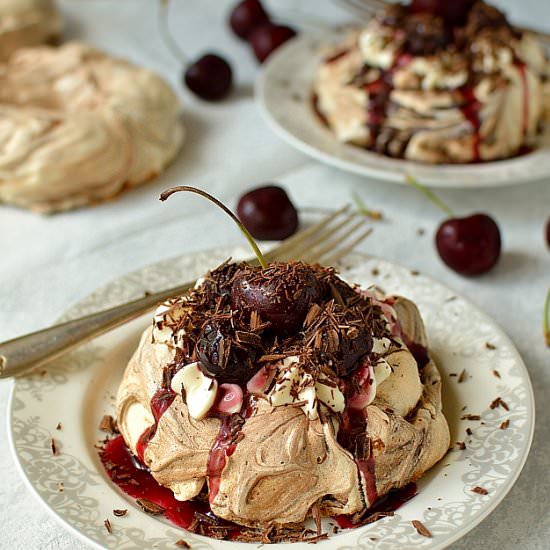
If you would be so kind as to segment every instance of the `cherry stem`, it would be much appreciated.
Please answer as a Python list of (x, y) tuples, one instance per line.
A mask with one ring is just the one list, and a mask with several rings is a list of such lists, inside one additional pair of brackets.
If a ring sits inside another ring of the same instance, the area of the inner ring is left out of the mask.
[(189, 60), (174, 38), (169, 26), (168, 19), (169, 6), (170, 0), (159, 0), (159, 6), (158, 19), (161, 35), (166, 45), (176, 59), (185, 66), (189, 65)]
[(371, 219), (377, 220), (381, 220), (383, 216), (381, 212), (368, 209), (364, 202), (356, 192), (352, 193), (352, 198), (356, 206), (357, 211), (361, 214)]
[(545, 340), (547, 347), (550, 347), (550, 318), (549, 320), (550, 314), (550, 290), (549, 288), (546, 298), (544, 309), (543, 328), (544, 332)]
[(432, 192), (413, 177), (408, 173), (405, 178), (407, 183), (422, 193), (435, 205), (451, 217), (455, 217), (455, 215), (451, 209), (440, 199)]
[(163, 191), (160, 196), (160, 200), (164, 201), (176, 192), (185, 191), (197, 194), (207, 199), (215, 204), (223, 210), (237, 225), (248, 241), (262, 268), (265, 269), (268, 267), (267, 261), (253, 238), (246, 228), (233, 212), (220, 201), (208, 193), (200, 189), (190, 186), (177, 186)]

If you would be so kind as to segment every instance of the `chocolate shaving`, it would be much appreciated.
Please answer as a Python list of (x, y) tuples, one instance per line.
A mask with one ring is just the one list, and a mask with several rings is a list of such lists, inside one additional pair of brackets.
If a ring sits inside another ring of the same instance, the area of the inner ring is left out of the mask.
[(463, 369), (460, 374), (457, 381), (459, 383), (461, 383), (465, 381), (467, 375), (466, 370), (467, 369)]
[(59, 453), (59, 451), (56, 442), (54, 438), (51, 438), (50, 444), (51, 450), (53, 456), (57, 456)]
[(59, 422), (58, 423), (56, 426), (56, 430), (58, 430), (58, 431), (62, 430), (62, 424), (63, 423)]
[(122, 517), (126, 515), (128, 511), (127, 509), (113, 509), (113, 512), (114, 516), (118, 517)]
[(477, 421), (481, 420), (481, 416), (480, 415), (470, 414), (466, 414), (461, 417), (461, 420), (464, 420)]
[(499, 428), (502, 430), (504, 430), (508, 428), (511, 420), (507, 419), (500, 424)]
[(165, 509), (161, 506), (147, 499), (143, 498), (136, 499), (137, 504), (141, 507), (143, 511), (152, 515), (159, 515), (164, 513)]
[(419, 535), (430, 538), (432, 537), (432, 534), (421, 521), (417, 520), (412, 520), (412, 524), (416, 530)]
[(496, 370), (492, 370), (492, 373), (496, 378), (500, 379), (501, 377), (500, 373)]
[(105, 519), (104, 521), (104, 525), (106, 529), (109, 534), (112, 534), (112, 527), (109, 519)]
[(114, 434), (118, 433), (118, 428), (117, 430), (116, 422), (111, 415), (104, 415), (101, 420), (99, 427), (100, 430), (111, 434)]
[(496, 346), (495, 346), (489, 342), (487, 342), (486, 341), (485, 346), (488, 350), (495, 350), (496, 348)]
[(469, 436), (471, 436), (473, 432), (472, 431), (469, 427), (467, 428), (466, 429), (466, 434)]
[(191, 548), (191, 545), (186, 541), (182, 539), (181, 539), (175, 542), (176, 547), (177, 546), (183, 548)]
[(459, 449), (461, 450), (465, 450), (466, 448), (466, 446), (464, 442), (462, 441), (458, 441), (456, 444)]
[(488, 490), (482, 487), (478, 486), (477, 486), (473, 488), (472, 491), (473, 492), (480, 495), (488, 495)]
[(492, 401), (490, 405), (490, 409), (494, 409), (498, 407), (501, 407), (508, 411), (510, 410), (508, 405), (507, 404), (501, 397), (498, 397)]

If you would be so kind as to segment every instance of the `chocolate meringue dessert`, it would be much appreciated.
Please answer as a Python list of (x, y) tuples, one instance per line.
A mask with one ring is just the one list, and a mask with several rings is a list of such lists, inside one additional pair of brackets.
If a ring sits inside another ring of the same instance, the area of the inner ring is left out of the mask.
[(346, 42), (330, 48), (318, 70), (314, 86), (314, 99), (317, 112), (339, 141), (351, 143), (387, 156), (428, 163), (470, 163), (504, 159), (532, 150), (550, 109), (549, 63), (544, 49), (533, 33), (512, 26), (502, 12), (481, 0), (462, 0), (453, 2), (413, 0), (410, 4), (389, 4), (361, 30), (352, 32)]
[[(321, 517), (332, 517), (342, 528), (369, 524), (382, 497), (402, 488), (412, 497), (411, 485), (444, 456), (449, 446), (449, 429), (442, 411), (440, 374), (429, 353), (423, 324), (415, 304), (402, 297), (386, 296), (376, 289), (363, 290), (349, 285), (330, 268), (296, 262), (270, 264), (266, 269), (226, 262), (206, 275), (189, 294), (169, 300), (159, 306), (125, 371), (117, 396), (118, 429), (121, 435), (107, 442), (101, 457), (110, 477), (150, 513), (163, 513), (178, 525), (197, 533), (225, 539), (269, 542), (307, 540), (328, 536), (321, 532)], [(308, 517), (317, 522), (317, 534), (302, 527)]]
[(17, 50), (24, 47), (32, 47), (47, 43), (55, 43), (60, 37), (63, 25), (62, 18), (53, 0), (0, 0), (0, 61), (5, 61)]
[(0, 114), (2, 121), (0, 128), (0, 202), (47, 214), (78, 208), (114, 198), (125, 190), (152, 180), (159, 175), (178, 153), (184, 137), (178, 98), (169, 85), (157, 74), (79, 42), (72, 42), (57, 48), (46, 46), (20, 49), (14, 53), (6, 63), (0, 63)]

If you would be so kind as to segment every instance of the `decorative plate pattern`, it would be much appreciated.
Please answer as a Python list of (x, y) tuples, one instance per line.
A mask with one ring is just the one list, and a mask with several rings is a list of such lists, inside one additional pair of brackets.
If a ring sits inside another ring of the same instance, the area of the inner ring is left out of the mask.
[[(395, 515), (359, 529), (341, 532), (315, 545), (324, 550), (443, 548), (469, 531), (495, 508), (515, 482), (527, 457), (534, 429), (534, 399), (526, 368), (511, 342), (494, 322), (468, 302), (436, 282), (386, 261), (354, 254), (340, 270), (348, 280), (365, 286), (376, 284), (388, 292), (403, 294), (416, 302), (424, 319), (430, 341), (430, 349), (442, 372), (445, 412), (450, 424), (453, 442), (464, 441), (467, 447), (462, 450), (455, 446), (419, 483), (419, 494), (399, 509)], [(173, 549), (175, 541), (183, 538), (196, 550), (235, 550), (249, 548), (248, 544), (216, 541), (188, 533), (144, 513), (107, 479), (93, 446), (104, 436), (97, 428), (102, 415), (113, 412), (115, 394), (124, 368), (150, 318), (148, 314), (54, 362), (47, 369), (16, 380), (10, 402), (10, 443), (22, 473), (29, 486), (62, 523), (83, 539), (97, 547), (123, 549), (146, 548)], [(85, 299), (67, 312), (63, 319), (84, 315), (197, 276), (227, 258), (227, 251), (215, 250), (156, 264), (113, 282)], [(432, 539), (420, 536), (410, 522), (415, 519), (423, 522), (433, 535)], [(510, 409), (499, 407), (491, 409), (490, 404), (498, 395)], [(113, 517), (112, 509), (129, 509), (125, 517)], [(308, 543), (294, 543), (293, 547), (303, 550), (312, 548)], [(477, 486), (488, 490), (488, 495), (480, 495), (471, 490)], [(481, 421), (462, 419), (465, 414), (480, 415)], [(108, 518), (113, 526), (109, 534), (103, 522)], [(58, 450), (54, 456), (51, 449), (52, 437)], [(509, 420), (508, 429), (499, 429), (504, 420)], [(244, 251), (235, 249), (234, 256), (240, 256)], [(282, 549), (289, 545), (270, 545)], [(469, 426), (471, 435), (464, 433)]]
[(312, 33), (304, 33), (279, 48), (264, 65), (256, 86), (256, 95), (264, 115), (275, 132), (291, 145), (306, 154), (326, 163), (347, 171), (380, 180), (404, 184), (404, 174), (411, 174), (429, 187), (469, 188), (512, 185), (546, 179), (550, 171), (550, 126), (540, 140), (539, 148), (534, 152), (511, 159), (478, 164), (462, 165), (430, 165), (386, 157), (355, 146), (338, 142), (330, 130), (323, 125), (314, 111), (311, 99), (311, 92), (316, 70), (321, 60), (320, 47), (342, 40), (342, 31), (325, 30)]

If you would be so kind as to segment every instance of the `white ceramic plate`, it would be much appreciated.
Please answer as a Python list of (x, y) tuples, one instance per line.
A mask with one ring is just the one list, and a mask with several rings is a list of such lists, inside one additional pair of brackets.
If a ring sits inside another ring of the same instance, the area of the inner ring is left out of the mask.
[[(419, 494), (400, 508), (395, 515), (365, 527), (339, 533), (316, 545), (319, 550), (443, 548), (469, 531), (493, 510), (511, 488), (524, 465), (532, 439), (534, 423), (534, 399), (528, 373), (514, 346), (494, 322), (468, 302), (436, 282), (386, 261), (354, 255), (341, 270), (347, 280), (366, 285), (375, 283), (389, 292), (403, 294), (417, 302), (425, 322), (432, 353), (442, 371), (444, 394), (444, 409), (451, 428), (453, 442), (465, 440), (466, 450), (454, 449), (419, 482)], [(149, 320), (147, 315), (128, 324), (54, 363), (44, 372), (16, 380), (10, 402), (10, 444), (23, 475), (29, 486), (66, 527), (94, 546), (120, 549), (149, 548), (173, 550), (175, 541), (183, 538), (192, 544), (193, 550), (242, 550), (250, 548), (248, 544), (218, 541), (190, 534), (144, 513), (112, 484), (103, 471), (94, 446), (104, 435), (97, 428), (102, 415), (114, 412), (114, 397), (125, 366)], [(64, 318), (88, 313), (197, 276), (226, 258), (229, 252), (217, 250), (151, 266), (114, 282), (85, 299), (70, 310)], [(419, 536), (410, 522), (415, 519), (423, 522), (433, 534), (433, 539)], [(507, 403), (510, 410), (488, 407), (498, 395)], [(465, 413), (481, 415), (482, 422), (460, 420)], [(126, 517), (113, 517), (112, 509), (129, 509)], [(488, 490), (486, 497), (471, 491), (476, 485)], [(53, 457), (50, 445), (53, 436), (60, 453)], [(295, 543), (293, 549), (311, 550), (311, 544)], [(465, 368), (467, 379), (459, 385), (457, 376)], [(114, 531), (110, 535), (103, 525), (107, 517)], [(505, 419), (511, 420), (507, 430), (498, 429)], [(289, 550), (289, 545), (272, 545), (277, 548)], [(466, 427), (472, 428), (471, 437), (465, 434)], [(493, 370), (497, 370), (502, 378), (494, 377)], [(60, 421), (63, 429), (55, 429)], [(496, 348), (488, 349), (487, 342)]]
[(470, 165), (441, 165), (435, 166), (386, 157), (355, 146), (339, 142), (328, 128), (321, 123), (313, 108), (311, 100), (312, 85), (317, 68), (321, 60), (320, 47), (343, 39), (341, 31), (327, 31), (310, 34), (305, 33), (290, 41), (275, 52), (265, 64), (257, 82), (256, 93), (262, 111), (274, 131), (290, 144), (305, 153), (321, 161), (345, 170), (375, 179), (405, 184), (404, 174), (411, 174), (427, 186), (447, 188), (469, 188), (512, 185), (548, 179), (550, 172), (550, 128), (541, 136), (539, 148), (533, 152), (513, 159)]

